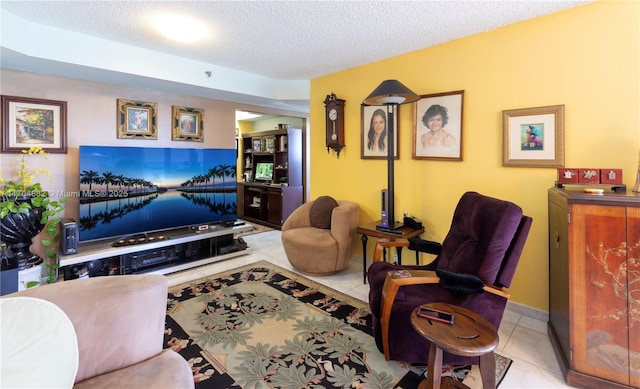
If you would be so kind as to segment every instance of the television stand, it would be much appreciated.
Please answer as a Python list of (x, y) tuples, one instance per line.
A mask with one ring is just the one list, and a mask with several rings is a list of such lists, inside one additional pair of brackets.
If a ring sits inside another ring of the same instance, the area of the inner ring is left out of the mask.
[(231, 227), (220, 225), (214, 225), (203, 231), (195, 231), (190, 228), (184, 228), (166, 231), (162, 232), (163, 239), (155, 239), (145, 242), (120, 245), (113, 244), (119, 241), (106, 240), (79, 244), (77, 254), (58, 256), (60, 269), (63, 273), (65, 280), (85, 277), (150, 273), (161, 274), (166, 274), (244, 255), (248, 252), (246, 244), (241, 238), (234, 240), (234, 234), (250, 229), (251, 225), (235, 224)]

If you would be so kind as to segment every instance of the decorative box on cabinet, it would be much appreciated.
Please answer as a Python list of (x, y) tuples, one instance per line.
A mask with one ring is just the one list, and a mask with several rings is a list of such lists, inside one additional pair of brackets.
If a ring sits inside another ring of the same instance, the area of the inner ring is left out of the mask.
[(549, 220), (549, 259), (550, 311), (549, 334), (567, 381), (572, 386), (588, 388), (640, 388), (640, 196), (634, 193), (607, 193), (603, 195), (590, 195), (583, 192), (551, 188), (548, 194)]

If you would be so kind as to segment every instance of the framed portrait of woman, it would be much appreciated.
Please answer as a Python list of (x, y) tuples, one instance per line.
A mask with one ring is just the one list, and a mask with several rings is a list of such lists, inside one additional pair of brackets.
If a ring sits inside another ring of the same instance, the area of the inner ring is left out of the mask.
[(464, 90), (426, 95), (421, 95), (421, 99), (413, 103), (413, 128), (412, 159), (462, 161), (463, 109), (463, 102)]
[[(372, 106), (361, 104), (361, 121), (362, 125), (361, 134), (361, 159), (386, 159), (388, 147), (388, 118), (386, 106)], [(399, 156), (398, 121), (398, 107), (395, 108), (393, 124), (394, 142), (394, 158), (398, 160)]]

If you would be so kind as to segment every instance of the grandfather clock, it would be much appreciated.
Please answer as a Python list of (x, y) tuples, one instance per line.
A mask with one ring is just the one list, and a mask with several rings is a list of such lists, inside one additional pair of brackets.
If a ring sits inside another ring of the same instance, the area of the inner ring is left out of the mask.
[(345, 146), (344, 141), (344, 110), (345, 100), (336, 98), (338, 97), (332, 92), (331, 94), (326, 96), (324, 103), (326, 112), (326, 141), (327, 153), (331, 149), (336, 151), (338, 158), (341, 149)]

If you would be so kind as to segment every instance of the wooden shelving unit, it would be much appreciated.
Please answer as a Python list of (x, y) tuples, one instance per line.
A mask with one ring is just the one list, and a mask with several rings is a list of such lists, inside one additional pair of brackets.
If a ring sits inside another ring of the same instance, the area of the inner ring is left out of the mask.
[[(238, 217), (254, 222), (276, 228), (280, 228), (288, 216), (304, 202), (303, 172), (303, 137), (302, 130), (288, 128), (279, 130), (255, 132), (244, 135), (241, 140), (242, 164), (240, 171), (244, 181), (238, 183)], [(273, 175), (270, 181), (256, 180), (256, 165), (261, 162), (273, 163)]]

